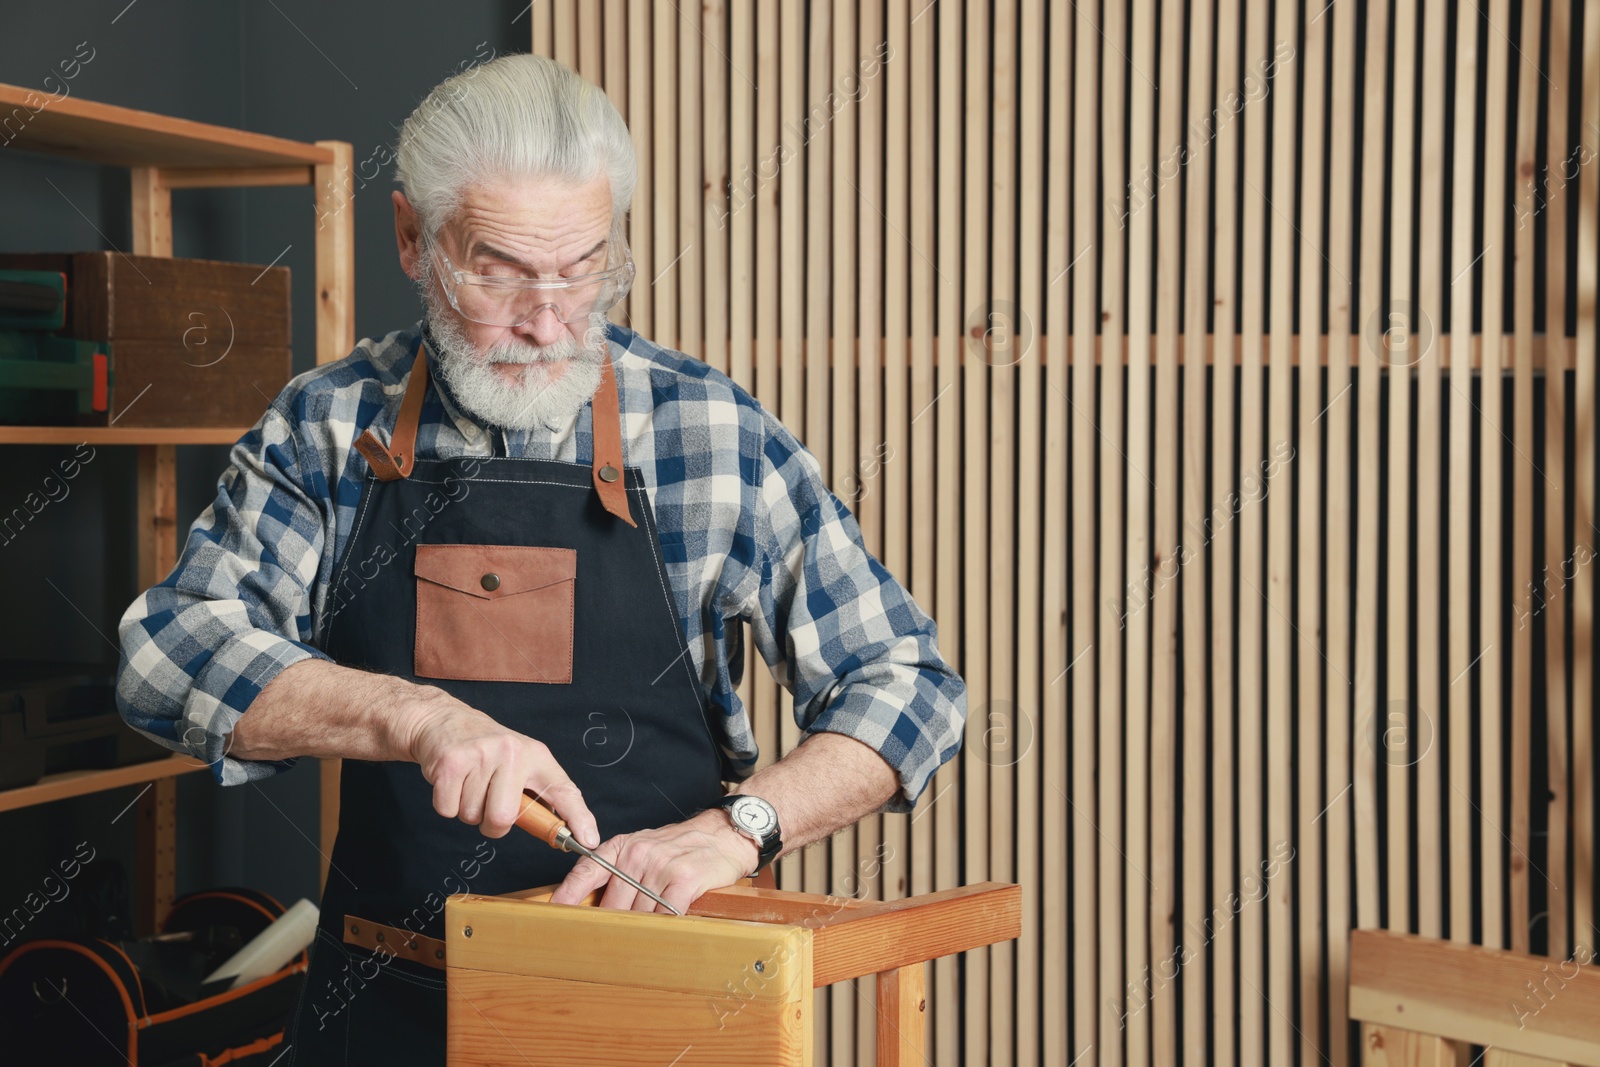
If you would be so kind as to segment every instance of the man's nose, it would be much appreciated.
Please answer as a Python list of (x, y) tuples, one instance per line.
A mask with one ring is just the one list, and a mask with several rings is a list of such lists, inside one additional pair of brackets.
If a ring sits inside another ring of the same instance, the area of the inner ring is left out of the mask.
[(554, 305), (547, 304), (537, 309), (533, 317), (516, 329), (518, 335), (536, 345), (543, 347), (556, 343), (565, 332), (566, 326), (557, 316)]

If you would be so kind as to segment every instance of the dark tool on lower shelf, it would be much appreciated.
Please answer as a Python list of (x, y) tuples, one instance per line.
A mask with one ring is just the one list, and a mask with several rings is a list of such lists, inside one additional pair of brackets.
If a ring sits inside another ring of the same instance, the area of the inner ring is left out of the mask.
[(516, 821), (517, 825), (554, 848), (591, 858), (614, 876), (621, 879), (659, 904), (674, 915), (682, 914), (660, 896), (575, 839), (563, 820), (535, 796), (525, 790), (526, 802)]

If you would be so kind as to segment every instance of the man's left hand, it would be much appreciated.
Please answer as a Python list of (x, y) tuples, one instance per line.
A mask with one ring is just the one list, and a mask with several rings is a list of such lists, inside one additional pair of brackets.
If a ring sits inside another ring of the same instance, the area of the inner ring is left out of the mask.
[[(730, 885), (749, 875), (759, 860), (757, 844), (734, 830), (725, 812), (717, 807), (700, 813), (683, 822), (614, 837), (602, 843), (595, 852), (657, 893), (683, 914), (705, 892)], [(550, 899), (555, 903), (577, 904), (596, 889), (606, 886), (599, 906), (619, 910), (662, 911), (657, 903), (585, 856), (572, 869)]]

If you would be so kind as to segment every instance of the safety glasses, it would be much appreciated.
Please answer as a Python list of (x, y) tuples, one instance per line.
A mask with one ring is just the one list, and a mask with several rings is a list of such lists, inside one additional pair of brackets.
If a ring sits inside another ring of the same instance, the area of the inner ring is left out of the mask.
[(434, 241), (430, 243), (445, 269), (441, 273), (442, 287), (452, 307), (465, 318), (481, 324), (503, 327), (516, 327), (525, 324), (546, 308), (550, 308), (562, 323), (586, 322), (591, 316), (607, 312), (624, 298), (631, 286), (635, 270), (630, 254), (621, 265), (587, 275), (549, 281), (541, 281), (518, 277), (478, 275), (458, 269)]

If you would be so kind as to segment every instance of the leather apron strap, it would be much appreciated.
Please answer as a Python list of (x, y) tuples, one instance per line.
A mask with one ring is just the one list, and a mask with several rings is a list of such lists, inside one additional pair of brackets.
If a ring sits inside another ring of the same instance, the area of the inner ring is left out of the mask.
[[(637, 527), (628, 506), (625, 484), (621, 476), (623, 461), (620, 426), (620, 399), (610, 358), (603, 360), (601, 380), (592, 399), (593, 483), (605, 510), (633, 527)], [(368, 462), (375, 476), (385, 482), (409, 477), (415, 458), (415, 440), (423, 401), (427, 390), (429, 364), (420, 340), (389, 447), (385, 446), (369, 428), (355, 441), (355, 447)]]

